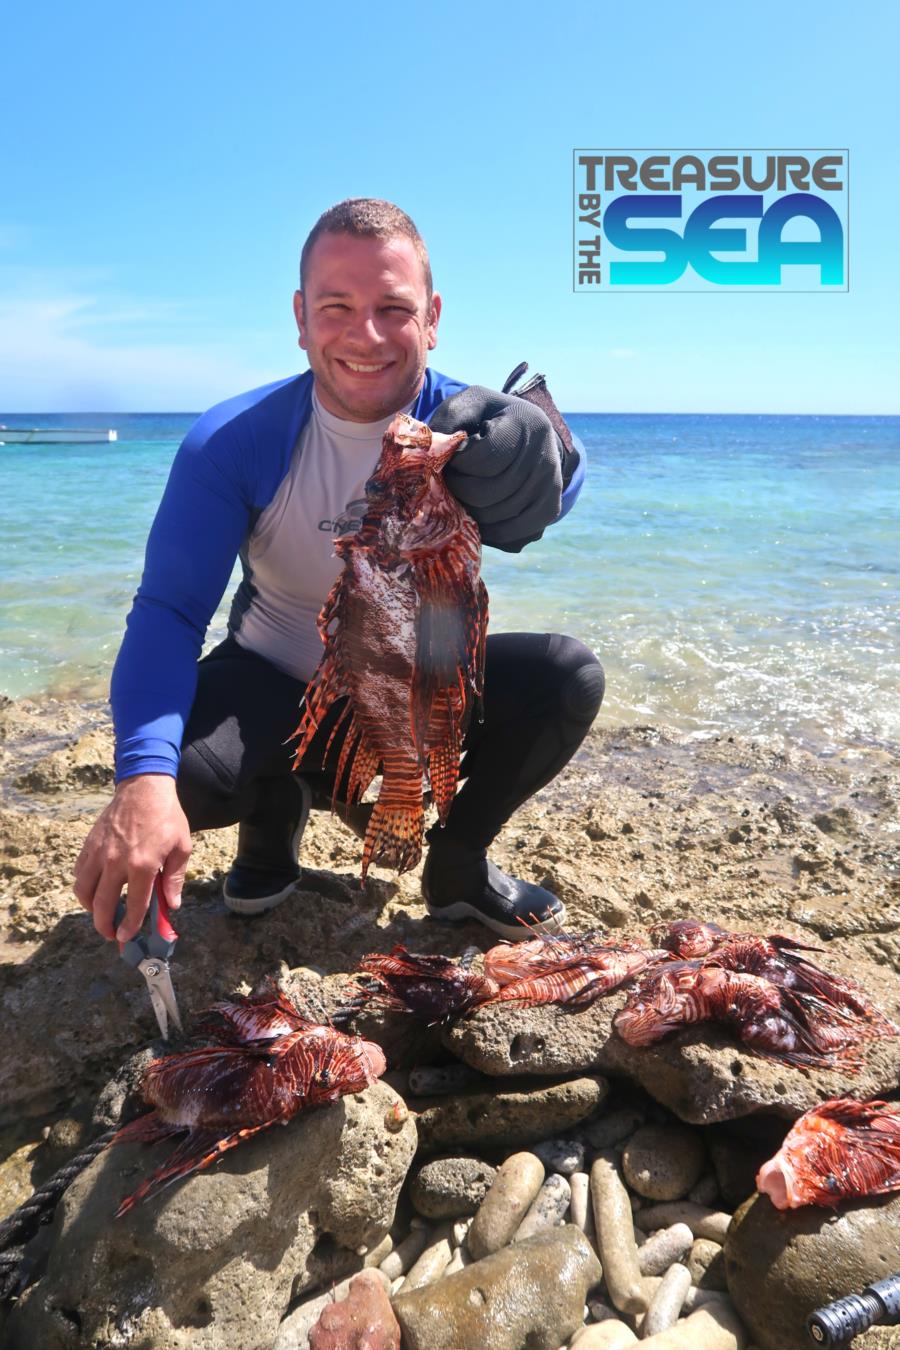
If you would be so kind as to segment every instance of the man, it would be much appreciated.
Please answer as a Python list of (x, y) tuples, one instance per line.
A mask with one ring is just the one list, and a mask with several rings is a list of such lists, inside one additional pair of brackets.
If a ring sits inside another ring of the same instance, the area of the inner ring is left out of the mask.
[[(145, 568), (114, 671), (110, 693), (116, 734), (116, 794), (93, 826), (76, 865), (75, 893), (104, 937), (125, 941), (140, 928), (155, 881), (177, 909), (194, 831), (239, 823), (238, 853), (223, 887), (226, 905), (243, 915), (263, 912), (288, 897), (300, 874), (297, 850), (312, 801), (332, 792), (334, 771), (319, 761), (331, 723), (294, 776), (286, 740), (297, 723), (302, 693), (322, 654), (315, 619), (341, 565), (333, 553), (333, 535), (360, 526), (365, 490), (390, 419), (402, 409), (443, 432), (465, 428), (470, 437), (445, 471), (445, 482), (477, 521), (485, 544), (517, 552), (570, 507), (584, 475), (577, 453), (567, 455), (547, 417), (527, 402), (453, 380), (427, 367), (427, 352), (436, 346), (442, 297), (433, 292), (428, 252), (411, 219), (390, 203), (354, 198), (323, 213), (304, 245), (294, 316), (311, 371), (218, 404), (195, 423), (176, 456), (148, 542)], [(585, 737), (603, 698), (603, 672), (594, 655), (574, 639), (548, 634), (491, 634), (487, 642), (483, 724), (471, 725), (464, 742), (460, 787), (445, 828), (431, 828), (422, 888), (430, 915), (445, 922), (474, 917), (509, 939), (527, 936), (520, 918), (554, 928), (565, 914), (559, 900), (543, 888), (508, 877), (486, 859), (486, 849), (514, 810), (557, 774)], [(203, 639), (239, 554), (245, 571), (232, 605), (227, 639), (198, 663)], [(116, 931), (114, 915), (123, 885), (127, 887), (127, 914)]]

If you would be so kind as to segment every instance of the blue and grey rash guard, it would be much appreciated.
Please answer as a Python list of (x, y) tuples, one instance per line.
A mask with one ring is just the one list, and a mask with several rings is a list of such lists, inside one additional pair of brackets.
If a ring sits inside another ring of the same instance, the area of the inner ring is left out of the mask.
[[(373, 424), (349, 424), (326, 413), (314, 397), (312, 372), (245, 393), (213, 407), (194, 424), (177, 453), (148, 541), (144, 570), (112, 676), (111, 699), (116, 738), (116, 781), (142, 773), (177, 774), (182, 736), (196, 690), (196, 665), (209, 623), (223, 595), (238, 555), (244, 575), (232, 603), (228, 626), (237, 641), (300, 679), (309, 679), (322, 649), (313, 623), (340, 565), (330, 554), (334, 535), (351, 525), (344, 517), (377, 461), (382, 433), (391, 419)], [(442, 401), (468, 386), (429, 369), (411, 414), (426, 422)], [(291, 537), (300, 522), (318, 531), (302, 575), (288, 580), (279, 574), (297, 553), (297, 540)], [(563, 497), (561, 516), (571, 509), (584, 474), (576, 472)], [(323, 468), (310, 460), (335, 452), (337, 463)]]

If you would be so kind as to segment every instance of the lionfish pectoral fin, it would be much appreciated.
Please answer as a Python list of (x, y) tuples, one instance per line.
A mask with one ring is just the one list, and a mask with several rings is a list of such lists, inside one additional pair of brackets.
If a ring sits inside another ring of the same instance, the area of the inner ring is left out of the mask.
[(223, 1137), (213, 1130), (205, 1129), (194, 1129), (173, 1151), (168, 1160), (121, 1202), (114, 1217), (122, 1216), (143, 1200), (157, 1193), (181, 1178), (208, 1167), (226, 1152), (253, 1135), (269, 1127), (274, 1121), (267, 1121), (259, 1125), (242, 1128)]
[[(402, 874), (414, 867), (420, 859), (424, 821), (421, 775), (410, 772), (409, 791), (398, 800), (399, 794), (392, 792), (389, 778), (386, 772), (379, 798), (375, 804), (367, 826), (362, 863), (362, 877), (364, 881), (369, 867), (374, 864), (393, 868)], [(411, 781), (415, 776), (418, 780), (416, 785)]]
[(143, 1142), (148, 1144), (160, 1141), (184, 1130), (185, 1126), (166, 1122), (157, 1110), (151, 1110), (121, 1127), (110, 1140), (110, 1144)]

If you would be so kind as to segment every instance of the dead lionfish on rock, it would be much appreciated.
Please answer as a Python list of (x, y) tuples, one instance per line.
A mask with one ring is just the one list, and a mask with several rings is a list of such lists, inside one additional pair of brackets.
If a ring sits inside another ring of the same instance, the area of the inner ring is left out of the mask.
[(820, 968), (802, 953), (821, 951), (788, 935), (776, 934), (761, 936), (740, 932), (728, 932), (715, 924), (689, 919), (658, 925), (652, 931), (653, 938), (668, 951), (681, 958), (702, 958), (707, 965), (719, 966), (731, 971), (759, 976), (782, 988), (817, 999), (839, 1011), (840, 1015), (858, 1024), (858, 1038), (867, 1039), (900, 1034), (900, 1029), (875, 1006), (855, 982)]
[(371, 953), (362, 958), (356, 976), (363, 981), (359, 994), (350, 1006), (357, 1010), (370, 1002), (390, 1011), (409, 1013), (418, 1020), (431, 1025), (461, 1016), (482, 1003), (496, 991), (496, 984), (471, 969), (465, 961), (456, 961), (441, 955), (411, 953), (403, 945), (396, 945), (389, 954)]
[(631, 1046), (653, 1045), (674, 1031), (710, 1020), (727, 1026), (747, 1048), (790, 1065), (855, 1071), (860, 1065), (860, 1045), (864, 1039), (859, 1020), (816, 997), (790, 990), (758, 975), (733, 971), (698, 960), (666, 963), (645, 974), (613, 1021), (614, 1030)]
[(498, 944), (485, 953), (484, 972), (499, 987), (489, 1001), (514, 1003), (530, 1006), (551, 1003), (577, 1010), (588, 1007), (598, 999), (613, 992), (645, 970), (649, 964), (666, 959), (668, 953), (645, 948), (623, 939), (611, 941), (601, 932), (589, 931), (582, 934), (545, 933), (519, 944)]
[(333, 805), (340, 801), (355, 806), (378, 773), (384, 774), (379, 795), (367, 825), (362, 863), (362, 879), (372, 863), (407, 871), (419, 862), (423, 829), (423, 777), (427, 771), (440, 821), (445, 822), (456, 790), (461, 743), (472, 712), (482, 697), (487, 619), (487, 592), (480, 578), (481, 545), (477, 526), (443, 484), (442, 470), (466, 436), (433, 434), (426, 425), (402, 414), (394, 419), (384, 437), (381, 456), (366, 489), (367, 509), (359, 532), (338, 537), (334, 549), (345, 565), (319, 616), (318, 627), (326, 650), (305, 694), (295, 761), (298, 768), (331, 706), (341, 697), (347, 701), (324, 750), (326, 760), (340, 726), (346, 730), (336, 768)]
[(860, 1101), (850, 1098), (831, 1099), (807, 1111), (790, 1129), (778, 1153), (761, 1167), (757, 1177), (757, 1187), (779, 1210), (807, 1205), (834, 1206), (846, 1199), (900, 1190), (900, 1104), (881, 1101)]
[(231, 1148), (276, 1123), (284, 1124), (303, 1110), (333, 1102), (347, 1094), (362, 1091), (384, 1073), (387, 1063), (379, 1046), (303, 1017), (281, 992), (219, 1002), (210, 1011), (218, 1021), (203, 1026), (219, 1043), (169, 1055), (150, 1064), (141, 1083), (144, 1100), (155, 1109), (118, 1130), (111, 1143), (155, 1142), (187, 1131), (168, 1160), (120, 1204), (116, 1217), (179, 1178), (209, 1166)]

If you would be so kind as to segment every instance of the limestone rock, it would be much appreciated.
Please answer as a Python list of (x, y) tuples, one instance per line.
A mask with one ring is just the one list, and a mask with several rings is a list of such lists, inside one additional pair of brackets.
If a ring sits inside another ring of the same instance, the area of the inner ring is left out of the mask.
[(493, 1350), (517, 1350), (526, 1345), (532, 1350), (557, 1350), (582, 1324), (586, 1291), (601, 1278), (600, 1264), (583, 1234), (571, 1224), (538, 1235), (486, 1257), (427, 1288), (395, 1297), (394, 1307), (408, 1350), (456, 1350), (469, 1346), (488, 1346)]
[(849, 1293), (860, 1291), (868, 1284), (900, 1269), (900, 1196), (874, 1197), (846, 1204), (837, 1211), (808, 1206), (795, 1210), (778, 1211), (765, 1196), (756, 1195), (737, 1211), (724, 1246), (729, 1294), (760, 1350), (793, 1350), (806, 1343), (805, 1320), (811, 1311)]
[(648, 1125), (637, 1130), (625, 1146), (622, 1157), (623, 1170), (628, 1184), (642, 1197), (656, 1201), (671, 1201), (684, 1197), (698, 1179), (703, 1169), (705, 1154), (703, 1143), (697, 1131), (676, 1126)]
[(13, 781), (20, 791), (43, 793), (56, 793), (74, 789), (104, 786), (113, 782), (114, 744), (112, 733), (104, 728), (87, 732), (69, 745), (51, 752), (40, 759)]
[(421, 1111), (418, 1122), (420, 1148), (427, 1153), (454, 1146), (507, 1147), (543, 1139), (577, 1124), (591, 1115), (605, 1098), (608, 1088), (606, 1081), (598, 1077), (583, 1077), (541, 1087), (512, 1091), (501, 1088), (489, 1093), (472, 1093), (438, 1099)]
[(170, 1350), (224, 1350), (239, 1344), (245, 1350), (269, 1350), (291, 1297), (339, 1276), (338, 1248), (344, 1252), (343, 1274), (362, 1266), (358, 1248), (378, 1242), (392, 1223), (397, 1197), (415, 1149), (415, 1126), (409, 1120), (399, 1132), (386, 1131), (383, 1119), (398, 1097), (386, 1084), (378, 1083), (366, 1091), (262, 1133), (228, 1154), (216, 1167), (196, 1174), (117, 1219), (112, 1218), (119, 1201), (171, 1153), (171, 1144), (117, 1146), (102, 1153), (66, 1192), (55, 1218), (56, 1238), (45, 1277), (27, 1291), (5, 1328), (11, 1350), (39, 1345), (45, 1350), (96, 1344), (141, 1347), (164, 1344)]
[(496, 1174), (496, 1169), (478, 1158), (466, 1156), (453, 1156), (431, 1160), (420, 1167), (413, 1179), (411, 1187), (411, 1198), (414, 1208), (427, 1219), (447, 1219), (474, 1214), (490, 1187)]
[[(828, 1097), (839, 1096), (846, 1090), (846, 1074), (838, 1070), (800, 1070), (748, 1052), (723, 1029), (706, 1023), (678, 1033), (653, 1047), (629, 1047), (611, 1029), (613, 1015), (625, 1003), (626, 993), (619, 992), (576, 1014), (547, 1005), (529, 1008), (488, 1006), (443, 1032), (445, 1044), (470, 1066), (494, 1077), (524, 1074), (551, 1075), (602, 1072), (628, 1076), (686, 1123), (707, 1124), (767, 1110), (791, 1120)], [(864, 1067), (853, 1079), (853, 1094), (863, 1098), (883, 1096), (894, 1088), (900, 1074), (900, 1037), (873, 1042), (867, 1047)], [(852, 976), (890, 1013), (896, 998), (896, 984), (880, 966), (854, 958)], [(820, 963), (840, 971), (841, 964), (837, 953)]]

